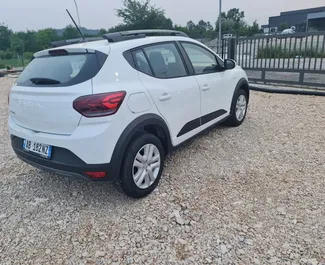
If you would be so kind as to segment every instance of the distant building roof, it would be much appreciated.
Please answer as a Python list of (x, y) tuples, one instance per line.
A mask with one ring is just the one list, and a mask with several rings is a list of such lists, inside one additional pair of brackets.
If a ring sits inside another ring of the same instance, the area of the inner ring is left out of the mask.
[(321, 6), (323, 7), (319, 7), (304, 9), (289, 11), (281, 12), (280, 14), (281, 16), (290, 15), (305, 13), (313, 13), (318, 12), (325, 11), (325, 6)]

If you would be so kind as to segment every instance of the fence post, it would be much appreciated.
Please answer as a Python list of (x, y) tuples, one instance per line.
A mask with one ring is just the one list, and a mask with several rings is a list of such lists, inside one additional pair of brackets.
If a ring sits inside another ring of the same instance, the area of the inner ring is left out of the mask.
[(235, 60), (235, 52), (236, 44), (236, 40), (235, 38), (232, 38), (228, 39), (228, 41), (227, 46), (228, 44), (227, 51), (227, 57), (228, 59), (232, 59)]

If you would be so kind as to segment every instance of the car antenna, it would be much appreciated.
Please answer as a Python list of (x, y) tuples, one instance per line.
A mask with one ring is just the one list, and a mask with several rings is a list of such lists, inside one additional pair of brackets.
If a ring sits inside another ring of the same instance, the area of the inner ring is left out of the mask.
[(72, 16), (68, 10), (67, 8), (66, 10), (67, 12), (74, 24), (78, 31), (81, 36), (82, 40), (82, 42), (87, 42), (86, 38), (85, 37), (76, 23)]

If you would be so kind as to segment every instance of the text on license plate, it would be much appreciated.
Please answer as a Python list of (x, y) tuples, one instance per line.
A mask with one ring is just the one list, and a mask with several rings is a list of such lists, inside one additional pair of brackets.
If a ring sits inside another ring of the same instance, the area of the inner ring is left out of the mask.
[(24, 150), (38, 154), (47, 158), (50, 158), (51, 156), (52, 150), (52, 146), (47, 145), (40, 143), (35, 142), (27, 140), (24, 140), (23, 143), (23, 148)]

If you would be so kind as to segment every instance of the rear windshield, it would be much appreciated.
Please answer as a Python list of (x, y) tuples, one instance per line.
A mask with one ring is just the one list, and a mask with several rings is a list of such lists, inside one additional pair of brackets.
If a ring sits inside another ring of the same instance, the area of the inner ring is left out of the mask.
[(84, 54), (71, 54), (60, 56), (54, 56), (38, 57), (33, 59), (19, 77), (17, 81), (17, 85), (22, 86), (69, 86), (84, 82), (94, 77), (99, 71), (102, 66), (100, 62), (105, 62), (97, 56), (107, 57), (107, 55), (100, 53), (86, 53)]

